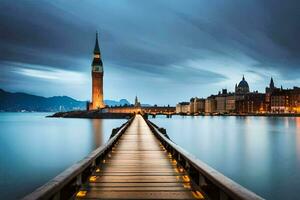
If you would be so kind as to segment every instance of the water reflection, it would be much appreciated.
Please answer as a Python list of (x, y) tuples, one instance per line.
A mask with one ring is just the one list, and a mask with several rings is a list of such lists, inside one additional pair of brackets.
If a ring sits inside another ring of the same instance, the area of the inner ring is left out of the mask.
[(92, 128), (94, 137), (94, 143), (96, 147), (97, 147), (101, 146), (104, 142), (103, 141), (103, 127), (102, 120), (100, 119), (94, 119), (90, 120), (92, 124)]
[(170, 119), (162, 118), (150, 119), (155, 123), (167, 129), (168, 134), (173, 141), (205, 162), (242, 185), (254, 191), (267, 199), (298, 199), (297, 191), (300, 186), (300, 118), (296, 117), (227, 117), (217, 116), (213, 117), (209, 116), (189, 117), (181, 117), (177, 116)]

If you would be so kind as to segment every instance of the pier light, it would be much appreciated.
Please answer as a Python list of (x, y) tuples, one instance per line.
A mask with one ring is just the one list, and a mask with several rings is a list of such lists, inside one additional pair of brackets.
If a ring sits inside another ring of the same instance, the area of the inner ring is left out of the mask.
[(76, 195), (76, 197), (85, 197), (87, 193), (87, 191), (79, 191)]
[(204, 197), (201, 192), (197, 191), (194, 191), (192, 192), (194, 197), (197, 199), (204, 199)]
[(99, 167), (98, 169), (97, 167), (96, 172), (100, 172), (101, 171)]
[(187, 182), (190, 182), (190, 179), (188, 175), (184, 175), (183, 177), (182, 175), (183, 180)]
[(97, 180), (97, 176), (91, 176), (89, 179), (90, 182), (95, 182)]

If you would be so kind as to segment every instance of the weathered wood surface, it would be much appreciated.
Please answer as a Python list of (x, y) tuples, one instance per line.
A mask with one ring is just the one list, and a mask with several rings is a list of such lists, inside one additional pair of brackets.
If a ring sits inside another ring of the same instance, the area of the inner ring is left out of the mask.
[(192, 191), (189, 179), (183, 172), (179, 172), (176, 166), (176, 161), (172, 160), (164, 148), (161, 146), (159, 141), (153, 134), (143, 118), (138, 114), (132, 123), (120, 139), (99, 168), (94, 171), (88, 182), (81, 187), (80, 191), (76, 194), (75, 199), (163, 199), (190, 199), (201, 198), (202, 194)]

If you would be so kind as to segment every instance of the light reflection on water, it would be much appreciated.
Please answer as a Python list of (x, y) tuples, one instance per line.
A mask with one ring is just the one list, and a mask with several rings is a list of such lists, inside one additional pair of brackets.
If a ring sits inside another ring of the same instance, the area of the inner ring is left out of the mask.
[(78, 119), (44, 118), (48, 113), (0, 113), (0, 189), (1, 199), (18, 199), (48, 181), (73, 164), (87, 156), (90, 152), (107, 141), (113, 128), (120, 126), (125, 120)]
[(298, 189), (300, 186), (300, 118), (294, 117), (227, 117), (217, 116), (213, 117), (209, 116), (187, 117), (174, 116), (170, 119), (163, 117), (150, 120), (162, 127), (166, 128), (168, 134), (172, 140), (197, 157), (219, 171), (247, 188), (268, 199), (298, 199)]

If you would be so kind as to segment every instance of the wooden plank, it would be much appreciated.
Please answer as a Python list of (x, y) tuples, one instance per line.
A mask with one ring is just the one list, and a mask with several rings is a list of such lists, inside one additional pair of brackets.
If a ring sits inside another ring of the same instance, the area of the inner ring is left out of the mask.
[(139, 187), (135, 186), (129, 187), (120, 186), (116, 187), (95, 187), (95, 186), (88, 188), (88, 187), (84, 189), (86, 189), (90, 192), (91, 191), (111, 191), (115, 192), (122, 191), (161, 191), (159, 192), (166, 191), (185, 191), (186, 193), (186, 189), (181, 186), (183, 185), (179, 185), (177, 186), (169, 187), (153, 186), (149, 186)]
[[(100, 175), (101, 176), (102, 174), (106, 174), (107, 172), (107, 175), (113, 174), (117, 174), (119, 175), (124, 174), (122, 175), (133, 174), (141, 174), (147, 176), (145, 175), (153, 174), (166, 175), (167, 173), (167, 175), (171, 174), (175, 175), (173, 176), (180, 175), (186, 175), (182, 173), (183, 174), (173, 174), (175, 171), (163, 170), (157, 170), (153, 171), (145, 170), (118, 170), (114, 169), (112, 170), (106, 171)], [(93, 175), (98, 175), (98, 174), (94, 172)]]
[(171, 191), (116, 191), (89, 191), (85, 197), (83, 198), (77, 198), (80, 199), (99, 199), (97, 200), (104, 199), (194, 199), (194, 198), (191, 192), (181, 191), (177, 192), (175, 191), (169, 192)]
[(98, 182), (100, 183), (89, 183), (89, 186), (98, 187), (121, 187), (119, 186), (126, 187), (174, 187), (179, 186), (183, 187), (183, 184), (178, 182), (160, 183), (154, 183), (150, 182), (144, 183), (125, 183), (121, 182), (115, 183), (102, 183)]
[(180, 178), (175, 176), (109, 176), (105, 175), (100, 177), (100, 176), (95, 179), (97, 180), (92, 182), (176, 182), (180, 180)]

